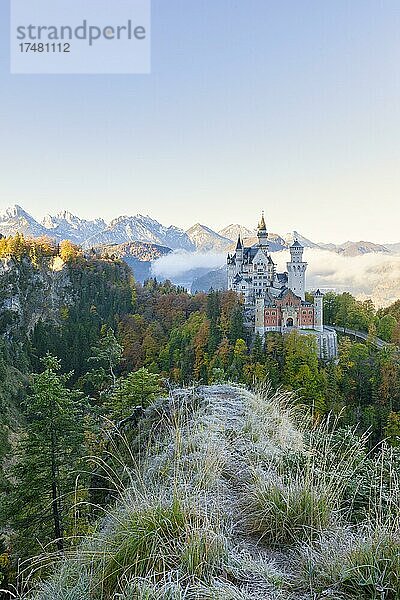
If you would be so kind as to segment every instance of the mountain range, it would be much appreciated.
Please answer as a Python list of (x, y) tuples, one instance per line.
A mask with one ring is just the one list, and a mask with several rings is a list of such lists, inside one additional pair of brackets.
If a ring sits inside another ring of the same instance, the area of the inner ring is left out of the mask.
[(181, 249), (189, 251), (193, 251), (197, 248), (184, 231), (174, 226), (166, 227), (149, 217), (138, 214), (132, 217), (126, 216), (118, 217), (109, 224), (100, 219), (89, 221), (80, 218), (67, 211), (63, 211), (53, 216), (47, 215), (40, 223), (20, 206), (15, 205), (0, 213), (0, 234), (7, 236), (19, 232), (28, 237), (35, 237), (46, 236), (58, 241), (68, 239), (86, 248), (115, 244), (121, 244), (138, 241), (162, 246), (174, 250)]
[[(151, 217), (138, 214), (134, 216), (120, 216), (108, 224), (102, 219), (84, 220), (64, 210), (53, 216), (48, 215), (40, 222), (18, 205), (13, 205), (0, 214), (0, 234), (7, 236), (19, 232), (28, 237), (48, 236), (58, 241), (69, 239), (87, 249), (93, 247), (125, 244), (129, 242), (139, 242), (153, 244), (173, 250), (225, 253), (234, 250), (239, 233), (247, 245), (255, 244), (257, 232), (237, 224), (231, 224), (219, 231), (215, 231), (204, 225), (197, 223), (186, 231), (174, 226), (164, 226)], [(306, 247), (331, 251), (344, 256), (355, 256), (371, 253), (400, 254), (400, 243), (379, 245), (366, 241), (348, 241), (342, 244), (329, 244), (313, 242), (296, 231), (284, 236), (272, 233), (269, 234), (271, 251), (285, 250), (296, 238)]]

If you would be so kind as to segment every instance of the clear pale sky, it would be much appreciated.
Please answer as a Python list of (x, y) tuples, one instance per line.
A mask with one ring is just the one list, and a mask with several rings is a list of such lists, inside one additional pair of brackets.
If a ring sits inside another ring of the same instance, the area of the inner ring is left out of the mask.
[(234, 221), (253, 227), (264, 207), (269, 229), (281, 233), (295, 229), (317, 241), (337, 241), (366, 239), (378, 242), (400, 241), (400, 2), (391, 0), (153, 0), (152, 47), (152, 75), (112, 76), (18, 76), (9, 74), (8, 25), (8, 1), (0, 0), (0, 206), (18, 203), (37, 217), (67, 208), (85, 218), (101, 216), (108, 220), (121, 214), (147, 213), (164, 223), (187, 227), (198, 221), (216, 229)]

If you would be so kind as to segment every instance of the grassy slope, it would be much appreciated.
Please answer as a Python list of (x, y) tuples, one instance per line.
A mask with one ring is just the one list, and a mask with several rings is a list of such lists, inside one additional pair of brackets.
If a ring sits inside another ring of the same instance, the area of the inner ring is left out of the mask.
[(140, 436), (131, 439), (128, 445), (135, 465), (129, 472), (130, 484), (122, 490), (117, 506), (108, 513), (94, 533), (57, 567), (54, 576), (34, 596), (41, 600), (177, 600), (201, 598), (213, 600), (344, 598), (399, 599), (399, 549), (396, 520), (383, 522), (375, 515), (374, 522), (350, 529), (342, 506), (346, 491), (362, 461), (362, 442), (331, 437), (324, 428), (311, 431), (306, 421), (289, 408), (290, 397), (284, 395), (253, 394), (237, 386), (218, 385), (194, 390), (180, 390), (150, 407), (140, 425)]

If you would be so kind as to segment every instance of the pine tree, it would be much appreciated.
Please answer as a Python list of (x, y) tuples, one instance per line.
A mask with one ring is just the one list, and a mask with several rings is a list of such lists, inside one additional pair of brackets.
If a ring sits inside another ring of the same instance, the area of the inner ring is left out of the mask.
[(242, 381), (243, 377), (243, 369), (246, 363), (248, 356), (248, 349), (246, 343), (243, 339), (238, 339), (235, 344), (233, 354), (233, 360), (230, 371), (233, 378), (237, 381)]
[(134, 408), (138, 406), (145, 408), (159, 396), (162, 394), (163, 389), (161, 384), (161, 380), (159, 375), (151, 373), (146, 368), (142, 368), (137, 371), (131, 373), (125, 378), (121, 378), (117, 383), (115, 390), (107, 404), (113, 418), (120, 420), (127, 418), (132, 414)]
[(229, 332), (228, 336), (230, 341), (234, 344), (238, 339), (245, 339), (246, 336), (244, 328), (244, 324), (243, 305), (237, 305), (233, 310), (231, 316)]
[(63, 240), (60, 244), (59, 251), (59, 255), (63, 262), (69, 262), (74, 260), (83, 254), (77, 246), (68, 240)]
[(210, 324), (209, 338), (208, 347), (208, 353), (213, 354), (216, 350), (221, 340), (221, 333), (219, 323), (221, 313), (220, 306), (220, 298), (218, 293), (211, 290), (207, 298), (207, 316), (209, 320)]
[(265, 355), (264, 354), (263, 342), (261, 337), (259, 333), (257, 333), (254, 339), (254, 341), (251, 352), (251, 359), (253, 363), (262, 363), (263, 360)]
[(123, 348), (118, 342), (112, 329), (106, 325), (102, 325), (100, 338), (98, 342), (92, 349), (93, 354), (88, 360), (91, 362), (99, 364), (100, 368), (104, 368), (114, 387), (117, 379), (115, 372), (115, 368), (119, 365), (122, 359), (123, 352)]
[(62, 552), (66, 545), (65, 538), (70, 532), (70, 512), (74, 503), (77, 470), (85, 451), (84, 442), (83, 407), (78, 395), (66, 387), (68, 376), (59, 374), (60, 364), (58, 358), (48, 355), (43, 359), (44, 369), (42, 373), (33, 376), (32, 392), (27, 401), (26, 426), (17, 450), (17, 461), (13, 475), (14, 484), (8, 508), (11, 514), (11, 521), (17, 536), (17, 545), (22, 555), (31, 555), (50, 543), (54, 543), (57, 550)]

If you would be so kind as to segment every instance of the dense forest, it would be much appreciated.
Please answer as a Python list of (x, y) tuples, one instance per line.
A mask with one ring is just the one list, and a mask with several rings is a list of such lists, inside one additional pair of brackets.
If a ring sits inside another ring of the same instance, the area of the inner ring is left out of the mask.
[[(31, 558), (42, 554), (62, 553), (79, 543), (82, 536), (95, 530), (98, 517), (113, 502), (118, 486), (124, 483), (124, 470), (111, 454), (116, 445), (128, 463), (131, 457), (120, 445), (120, 436), (132, 436), (142, 412), (158, 398), (178, 387), (236, 382), (252, 388), (269, 383), (273, 391), (283, 389), (295, 392), (297, 404), (318, 424), (334, 415), (343, 431), (351, 427), (360, 436), (368, 432), (367, 450), (374, 452), (384, 440), (393, 447), (400, 445), (400, 301), (388, 308), (376, 310), (370, 301), (360, 302), (347, 293), (325, 295), (326, 324), (369, 332), (367, 343), (359, 343), (344, 335), (340, 337), (339, 360), (331, 362), (319, 361), (313, 337), (292, 333), (288, 335), (268, 334), (264, 345), (259, 335), (254, 338), (243, 326), (243, 305), (234, 292), (214, 292), (192, 295), (168, 282), (147, 281), (143, 286), (136, 283), (124, 262), (85, 254), (67, 241), (56, 247), (45, 240), (28, 241), (20, 236), (0, 240), (0, 351), (0, 435), (0, 588), (19, 586), (27, 571), (20, 565), (33, 564), (33, 579), (48, 574), (45, 562), (36, 567)], [(376, 335), (389, 343), (379, 350), (373, 342)]]

